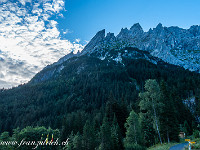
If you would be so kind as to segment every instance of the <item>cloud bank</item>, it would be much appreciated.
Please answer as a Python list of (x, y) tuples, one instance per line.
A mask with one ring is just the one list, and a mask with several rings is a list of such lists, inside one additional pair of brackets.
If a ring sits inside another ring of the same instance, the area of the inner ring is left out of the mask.
[(82, 50), (83, 46), (79, 43), (79, 39), (72, 43), (67, 40), (62, 40), (60, 37), (60, 32), (57, 27), (57, 22), (54, 18), (58, 17), (62, 17), (62, 11), (64, 11), (64, 0), (20, 0), (16, 1), (0, 0), (0, 88), (6, 88), (14, 86), (25, 83), (31, 79), (34, 75), (44, 67), (49, 64), (53, 63), (63, 56), (67, 54), (73, 50), (74, 51)]

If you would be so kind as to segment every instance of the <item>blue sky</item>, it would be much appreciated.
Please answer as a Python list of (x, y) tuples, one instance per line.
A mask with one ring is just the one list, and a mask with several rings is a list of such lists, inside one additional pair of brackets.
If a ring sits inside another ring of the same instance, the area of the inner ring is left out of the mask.
[(84, 46), (99, 30), (106, 29), (106, 32), (112, 32), (118, 34), (122, 28), (126, 27), (129, 28), (135, 23), (140, 23), (144, 30), (147, 31), (151, 28), (155, 28), (158, 23), (162, 23), (165, 26), (178, 26), (184, 28), (188, 28), (192, 25), (200, 25), (200, 13), (199, 8), (200, 4), (200, 0), (0, 0), (0, 84), (0, 88), (7, 88), (28, 82), (32, 77), (47, 65), (57, 61), (60, 58), (72, 51), (76, 52), (83, 49)]
[(84, 41), (85, 40), (90, 40), (94, 35), (97, 31), (105, 28), (107, 32), (113, 32), (116, 34), (118, 34), (122, 27), (130, 28), (133, 24), (139, 22), (145, 31), (149, 30), (149, 28), (154, 28), (158, 23), (162, 23), (165, 26), (178, 26), (184, 28), (188, 28), (192, 25), (200, 25), (200, 10), (199, 12), (200, 0), (137, 0), (66, 0), (65, 3), (66, 12), (64, 12), (64, 18), (62, 18), (58, 21), (60, 29), (68, 29), (72, 32), (66, 35), (66, 38), (71, 39), (79, 38)]

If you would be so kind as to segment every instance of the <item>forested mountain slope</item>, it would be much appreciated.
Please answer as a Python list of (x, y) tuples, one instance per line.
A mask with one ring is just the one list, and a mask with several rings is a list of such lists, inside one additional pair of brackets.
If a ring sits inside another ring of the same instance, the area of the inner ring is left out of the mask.
[[(178, 141), (178, 132), (185, 127), (189, 135), (194, 130), (195, 119), (194, 114), (191, 114), (189, 110), (182, 102), (182, 100), (194, 95), (198, 98), (200, 83), (200, 75), (196, 73), (177, 66), (168, 64), (160, 59), (153, 56), (148, 51), (143, 51), (133, 47), (123, 47), (108, 47), (100, 50), (96, 49), (90, 52), (85, 50), (81, 53), (71, 55), (61, 62), (48, 66), (36, 75), (29, 83), (10, 89), (0, 89), (0, 132), (9, 131), (11, 135), (14, 128), (20, 127), (21, 129), (27, 126), (42, 126), (49, 127), (60, 130), (60, 139), (66, 139), (71, 135), (72, 140), (76, 135), (83, 140), (81, 147), (83, 149), (94, 149), (95, 147), (101, 149), (122, 149), (129, 147), (130, 140), (127, 136), (132, 131), (130, 128), (131, 119), (137, 119), (133, 122), (137, 123), (137, 130), (142, 132), (130, 136), (138, 137), (138, 141), (134, 144), (144, 147), (150, 146), (160, 141), (174, 140)], [(84, 147), (84, 136), (93, 138), (97, 141)], [(154, 105), (157, 113), (157, 123), (155, 123), (155, 113), (151, 110)], [(160, 136), (158, 136), (156, 126), (159, 126), (160, 132)], [(107, 141), (102, 141), (103, 136), (107, 136)], [(115, 134), (118, 142), (111, 138)], [(153, 93), (155, 99), (151, 98)], [(200, 112), (195, 111), (196, 115)]]

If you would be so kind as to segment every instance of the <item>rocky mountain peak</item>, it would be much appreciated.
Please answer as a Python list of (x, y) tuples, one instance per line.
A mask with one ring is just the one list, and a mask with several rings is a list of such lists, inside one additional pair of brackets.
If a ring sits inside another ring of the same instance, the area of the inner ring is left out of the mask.
[(196, 25), (194, 25), (189, 28), (189, 32), (195, 36), (200, 36), (200, 26)]
[(127, 28), (122, 28), (119, 34), (127, 34), (129, 31)]
[(119, 39), (123, 39), (127, 37), (129, 37), (130, 31), (126, 28), (122, 28), (120, 32), (116, 37)]
[(151, 27), (148, 32), (150, 35), (153, 31), (153, 29)]
[(130, 29), (130, 30), (126, 28), (122, 28), (119, 34), (115, 37), (114, 33), (107, 33), (105, 38), (105, 29), (98, 32), (85, 47), (83, 51), (82, 51), (80, 55), (83, 55), (87, 53), (90, 54), (97, 52), (101, 55), (101, 53), (106, 53), (105, 50), (117, 48), (119, 50), (125, 47), (135, 47), (141, 50), (147, 51), (151, 53), (152, 55), (157, 57), (167, 62), (172, 64), (181, 66), (192, 71), (200, 72), (200, 26), (196, 25), (192, 26), (188, 29), (179, 28), (178, 26), (164, 27), (160, 22), (155, 28), (151, 29), (145, 33), (139, 23), (135, 23)]
[(91, 50), (92, 49), (101, 42), (105, 39), (105, 29), (104, 29), (100, 31), (96, 33), (96, 34), (91, 40), (85, 47), (82, 52), (82, 54), (84, 54)]
[(163, 26), (160, 22), (156, 27), (156, 29), (162, 29), (163, 27)]
[(100, 31), (96, 33), (95, 37), (104, 38), (105, 36), (105, 29), (101, 30)]
[(135, 32), (144, 32), (140, 24), (139, 23), (135, 23), (130, 29), (130, 31)]
[(107, 33), (107, 36), (105, 38), (106, 41), (113, 41), (117, 38), (114, 36), (114, 33), (109, 33), (111, 32)]
[(163, 31), (164, 29), (163, 25), (160, 23), (156, 26), (157, 27), (153, 29), (154, 32), (159, 33)]

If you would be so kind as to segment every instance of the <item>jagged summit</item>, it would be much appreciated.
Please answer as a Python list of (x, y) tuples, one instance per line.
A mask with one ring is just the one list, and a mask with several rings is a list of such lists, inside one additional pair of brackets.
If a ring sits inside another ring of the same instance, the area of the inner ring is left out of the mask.
[(163, 27), (163, 26), (160, 22), (156, 27), (156, 29), (162, 29)]
[(196, 25), (194, 25), (190, 27), (189, 30), (191, 33), (192, 34), (196, 37), (196, 36), (200, 36), (200, 26)]
[(100, 51), (106, 48), (122, 47), (121, 48), (128, 46), (136, 47), (142, 50), (149, 51), (152, 55), (160, 58), (169, 63), (181, 66), (192, 71), (199, 71), (200, 65), (200, 60), (199, 62), (200, 54), (200, 26), (198, 25), (191, 26), (189, 29), (180, 28), (176, 26), (166, 27), (160, 23), (154, 28), (146, 32), (145, 33), (139, 23), (135, 23), (130, 29), (122, 28), (119, 34), (115, 37), (113, 33), (107, 33), (107, 35), (105, 38), (105, 30), (102, 30), (97, 33), (85, 47), (81, 54), (91, 53), (96, 50)]
[(127, 35), (128, 37), (129, 31), (127, 28), (122, 28), (120, 32), (116, 37), (119, 38), (123, 37)]
[(144, 32), (140, 24), (138, 23), (134, 24), (130, 29), (130, 31), (135, 32)]
[(108, 32), (107, 35), (104, 29), (96, 33), (96, 34), (80, 53), (75, 54), (71, 53), (65, 56), (51, 66), (58, 65), (71, 58), (81, 56), (87, 54), (87, 55), (98, 54), (100, 59), (104, 59), (109, 56), (109, 51), (115, 49), (115, 51), (119, 51), (127, 47), (135, 47), (144, 51), (148, 51), (152, 55), (159, 58), (168, 63), (180, 66), (191, 71), (195, 71), (200, 72), (200, 25), (194, 25), (187, 29), (180, 28), (176, 26), (164, 27), (160, 22), (155, 28), (151, 28), (145, 33), (139, 23), (135, 23), (130, 29), (124, 28), (121, 29), (120, 33), (116, 36), (112, 33)]
[(85, 47), (82, 52), (82, 53), (86, 53), (92, 49), (97, 45), (99, 44), (97, 43), (99, 43), (105, 39), (105, 29), (104, 29), (100, 31), (96, 33), (96, 34), (91, 40)]
[(109, 33), (111, 32), (107, 33), (107, 36), (105, 38), (106, 41), (115, 41), (116, 39), (115, 35), (113, 34), (115, 33)]

